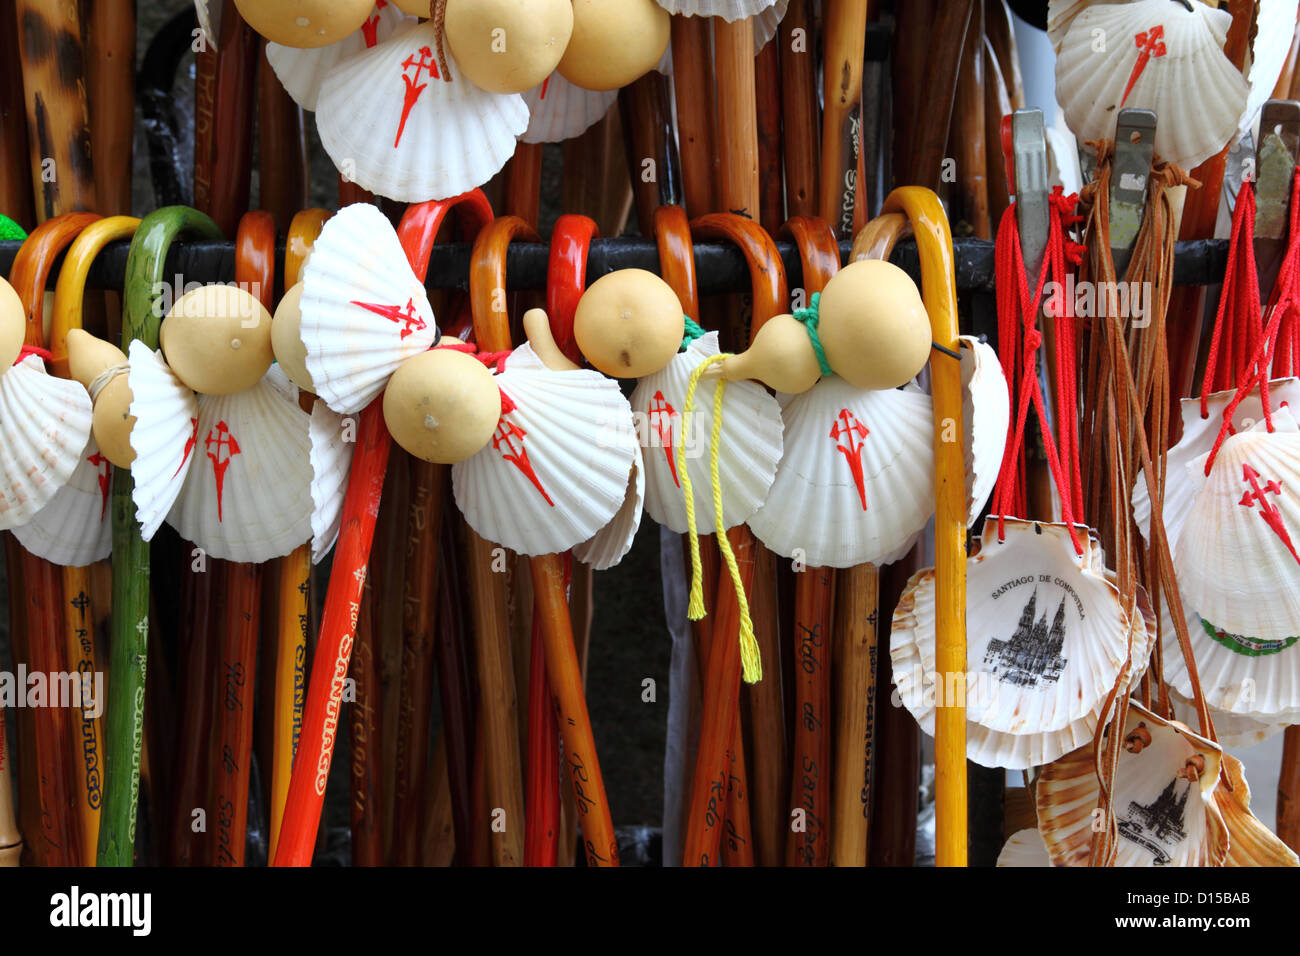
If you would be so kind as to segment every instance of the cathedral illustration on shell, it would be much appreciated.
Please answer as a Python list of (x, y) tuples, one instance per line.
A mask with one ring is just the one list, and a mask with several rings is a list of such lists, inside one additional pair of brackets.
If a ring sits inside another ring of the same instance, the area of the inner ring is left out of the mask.
[(1065, 597), (1061, 601), (1049, 631), (1046, 612), (1036, 621), (1037, 593), (1036, 588), (1023, 610), (1016, 630), (1009, 640), (990, 640), (984, 659), (984, 669), (1002, 682), (1030, 688), (1036, 687), (1041, 683), (1055, 683), (1068, 662), (1062, 656), (1065, 633)]

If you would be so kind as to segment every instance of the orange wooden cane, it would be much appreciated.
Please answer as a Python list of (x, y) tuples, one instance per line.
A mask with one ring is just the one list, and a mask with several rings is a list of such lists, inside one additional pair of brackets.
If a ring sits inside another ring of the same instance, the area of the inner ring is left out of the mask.
[[(530, 558), (536, 609), (540, 616), (548, 678), (565, 749), (565, 771), (574, 790), (589, 866), (618, 865), (618, 849), (587, 709), (565, 593), (563, 560), (557, 554)], [(506, 283), (505, 254), (511, 240), (536, 236), (521, 219), (505, 216), (483, 231), (474, 245), (470, 284), (477, 345), (485, 351), (508, 351), (511, 346), (508, 318), (503, 306)], [(517, 798), (518, 742), (513, 736), (515, 697), (508, 657), (501, 659), (502, 651), (484, 643), (485, 634), (480, 630), (480, 687), (486, 745), (502, 749), (497, 758), (513, 754), (510, 798)], [(471, 532), (472, 553), (486, 569), (490, 565), (491, 545)], [(488, 787), (499, 793), (492, 763), (488, 763)], [(508, 742), (493, 738), (500, 733), (511, 734)], [(475, 588), (477, 605), (485, 603)], [(504, 582), (485, 584), (495, 590)]]

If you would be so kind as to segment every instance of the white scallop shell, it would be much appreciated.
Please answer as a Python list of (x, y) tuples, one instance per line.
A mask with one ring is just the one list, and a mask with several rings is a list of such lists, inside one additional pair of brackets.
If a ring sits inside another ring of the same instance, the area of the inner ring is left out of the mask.
[(312, 512), (309, 416), (298, 406), (296, 392), (278, 365), (274, 365), (256, 386), (238, 393), (218, 396), (200, 395), (195, 460), (188, 470), (183, 487), (167, 519), (182, 537), (216, 559), (256, 563), (286, 555), (312, 537)]
[(483, 537), (524, 555), (560, 553), (586, 541), (610, 523), (625, 502), (629, 475), (635, 456), (636, 436), (629, 407), (616, 382), (592, 370), (553, 371), (545, 367), (527, 343), (514, 351), (496, 380), (503, 394), (514, 403), (515, 409), (503, 415), (491, 443), (470, 458), (452, 466), (454, 498), (470, 526)]
[[(1091, 738), (1101, 708), (1129, 656), (1129, 626), (1117, 589), (1086, 555), (1076, 556), (1065, 525), (1006, 519), (1006, 539), (999, 543), (996, 517), (987, 519), (979, 552), (967, 560), (967, 686), (968, 757), (981, 764), (1019, 769), (1048, 762)], [(924, 728), (933, 728), (935, 707), (942, 699), (947, 679), (938, 675), (935, 640), (935, 576), (932, 568), (912, 576), (894, 613), (890, 651), (899, 698)], [(1142, 615), (1134, 615), (1134, 657), (1149, 646)]]
[(629, 475), (626, 496), (623, 504), (608, 524), (589, 539), (573, 548), (573, 557), (590, 565), (595, 570), (606, 570), (617, 565), (631, 548), (641, 521), (644, 500), (645, 480), (642, 450), (639, 443), (635, 446), (635, 457)]
[(1232, 787), (1217, 785), (1213, 796), (1229, 833), (1229, 849), (1223, 864), (1227, 867), (1297, 867), (1300, 863), (1296, 854), (1250, 811), (1251, 794), (1241, 762), (1225, 751), (1221, 760), (1223, 772)]
[(1288, 57), (1297, 22), (1298, 0), (1263, 0), (1259, 4), (1251, 50), (1251, 62), (1248, 77), (1250, 89), (1245, 110), (1239, 125), (1241, 131), (1248, 131), (1253, 127), (1265, 102), (1270, 99)]
[(1115, 4), (1131, 3), (1135, 0), (1049, 0), (1047, 32), (1056, 53), (1060, 52), (1061, 43), (1074, 20), (1081, 12), (1089, 7), (1104, 3)]
[(765, 504), (749, 522), (756, 536), (772, 551), (789, 558), (797, 555), (809, 566), (849, 567), (866, 562), (877, 563), (906, 544), (923, 528), (933, 513), (933, 430), (931, 397), (916, 389), (860, 390), (837, 376), (826, 376), (808, 391), (793, 397), (783, 406), (784, 454)]
[(1007, 841), (997, 859), (996, 867), (1050, 867), (1052, 863), (1042, 836), (1036, 828), (1029, 828), (1015, 832)]
[(114, 467), (101, 455), (92, 433), (88, 438), (77, 465), (68, 481), (28, 524), (14, 530), (15, 537), (32, 554), (59, 566), (83, 567), (108, 557), (111, 551), (111, 518), (109, 508)]
[(685, 16), (720, 17), (729, 23), (742, 18), (757, 16), (775, 5), (778, 0), (657, 0), (660, 6), (671, 14)]
[[(664, 369), (639, 380), (631, 398), (644, 455), (646, 471), (646, 510), (655, 521), (677, 533), (686, 533), (688, 526), (684, 496), (677, 467), (677, 451), (683, 440), (683, 415), (690, 376), (699, 365), (719, 352), (717, 332), (710, 332), (694, 340), (685, 351), (676, 355)], [(719, 476), (725, 525), (728, 529), (751, 518), (766, 500), (782, 456), (782, 414), (779, 406), (763, 387), (753, 382), (727, 382), (723, 395), (723, 412), (719, 443)], [(698, 534), (709, 534), (717, 530), (711, 487), (710, 449), (715, 389), (720, 378), (709, 370), (699, 379), (686, 435), (686, 465), (691, 481)]]
[(530, 111), (530, 119), (527, 129), (519, 138), (524, 143), (538, 143), (561, 142), (581, 135), (605, 116), (617, 98), (618, 91), (590, 91), (569, 82), (558, 71), (552, 73), (542, 84), (522, 95)]
[(143, 541), (150, 541), (177, 499), (197, 450), (199, 419), (197, 395), (177, 378), (167, 365), (161, 353), (150, 349), (138, 340), (133, 340), (128, 348), (130, 388), (132, 397), (129, 413), (137, 419), (130, 433), (130, 444), (136, 455), (131, 468), (133, 483), (132, 497)]
[[(1112, 803), (1119, 823), (1115, 866), (1221, 866), (1228, 852), (1229, 833), (1214, 796), (1219, 777), (1222, 748), (1177, 722), (1165, 720), (1131, 701), (1125, 726), (1125, 746), (1121, 747)], [(1095, 755), (1090, 744), (1044, 767), (1036, 788), (1038, 824), (1054, 866), (1088, 866), (1099, 797)], [(1188, 760), (1205, 762), (1198, 775), (1188, 774)], [(1144, 734), (1150, 734), (1150, 743), (1139, 746)]]
[[(1226, 408), (1236, 395), (1236, 389), (1214, 392), (1207, 397), (1207, 418), (1201, 418), (1200, 398), (1184, 398), (1180, 404), (1183, 426), (1180, 440), (1167, 452), (1164, 511), (1166, 533), (1172, 554), (1177, 554), (1177, 544), (1197, 491), (1205, 480), (1203, 469), (1190, 468), (1194, 460), (1210, 452), (1218, 435)], [(1134, 517), (1140, 532), (1149, 541), (1151, 510), (1145, 472), (1140, 470), (1132, 495)], [(1300, 413), (1300, 378), (1286, 378), (1270, 381), (1270, 402), (1273, 407), (1289, 407)], [(1233, 417), (1234, 431), (1245, 431), (1263, 418), (1261, 393), (1256, 389), (1249, 394), (1238, 407)]]
[(992, 347), (972, 337), (960, 337), (961, 366), (963, 390), (963, 425), (965, 444), (968, 526), (977, 521), (996, 483), (1001, 466), (1010, 424), (1010, 396), (1000, 362)]
[(412, 270), (391, 223), (378, 208), (368, 203), (357, 203), (341, 210), (324, 225), (303, 272), (300, 335), (306, 351), (305, 364), (317, 394), (332, 409), (343, 414), (357, 413), (382, 392), (393, 372), (406, 359), (429, 349), (437, 335), (435, 317), (424, 287)]
[(356, 419), (343, 417), (318, 401), (313, 405), (309, 430), (310, 447), (312, 515), (312, 562), (318, 565), (333, 547), (339, 534), (342, 510), (355, 444)]
[[(1275, 432), (1269, 433), (1262, 421), (1249, 430), (1226, 439), (1192, 505), (1174, 562), (1181, 588), (1195, 614), (1231, 635), (1248, 635), (1250, 647), (1259, 652), (1258, 642), (1300, 642), (1300, 531), (1300, 429), (1288, 410), (1280, 409), (1272, 415)], [(1204, 471), (1204, 458), (1197, 458), (1195, 466)], [(1300, 706), (1300, 699), (1283, 707)]]
[[(1223, 149), (1233, 137), (1246, 106), (1248, 84), (1222, 51), (1232, 16), (1196, 2), (1191, 12), (1169, 0), (1138, 0), (1134, 3), (1091, 5), (1077, 14), (1063, 39), (1056, 66), (1056, 92), (1068, 125), (1081, 142), (1114, 138), (1116, 113), (1121, 107), (1152, 109), (1159, 117), (1154, 150), (1162, 159), (1189, 169)], [(1139, 62), (1142, 50), (1154, 46), (1164, 53)], [(1137, 76), (1126, 99), (1125, 92), (1133, 75)], [(1145, 46), (1139, 49), (1138, 37), (1148, 38)]]
[(374, 46), (415, 22), (416, 18), (405, 15), (395, 4), (380, 0), (362, 29), (333, 44), (314, 48), (294, 48), (271, 42), (266, 43), (266, 57), (285, 89), (296, 103), (305, 110), (312, 111), (316, 109), (321, 86), (330, 72), (342, 61)]
[[(1217, 740), (1224, 747), (1242, 748), (1253, 746), (1266, 740), (1293, 724), (1300, 723), (1300, 712), (1292, 711), (1274, 717), (1250, 714), (1236, 714), (1210, 707), (1210, 715)], [(1175, 717), (1190, 726), (1195, 726), (1197, 719), (1195, 706), (1189, 697), (1179, 692), (1176, 687), (1169, 686), (1169, 694)], [(1166, 653), (1177, 652), (1177, 647), (1166, 649)]]
[(755, 53), (760, 52), (777, 34), (779, 26), (787, 11), (789, 0), (775, 0), (777, 1), (755, 16), (753, 21), (755, 37)]
[(49, 376), (39, 355), (29, 355), (0, 374), (0, 530), (14, 529), (29, 523), (71, 479), (90, 434), (92, 407), (85, 389), (76, 382)]
[(437, 73), (433, 21), (408, 28), (375, 47), (340, 63), (322, 84), (317, 110), (317, 122), (322, 144), (340, 171), (363, 188), (398, 201), (415, 202), (455, 197), (482, 185), (500, 170), (515, 151), (517, 137), (528, 128), (529, 111), (521, 95), (488, 93), (458, 74), (454, 61), (448, 53), (449, 80)]

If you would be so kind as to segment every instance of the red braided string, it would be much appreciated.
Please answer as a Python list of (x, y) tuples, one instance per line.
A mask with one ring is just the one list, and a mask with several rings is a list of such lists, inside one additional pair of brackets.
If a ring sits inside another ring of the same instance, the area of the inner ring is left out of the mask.
[[(477, 346), (471, 343), (455, 342), (449, 342), (435, 347), (469, 355), (478, 360), (490, 369), (495, 367), (495, 371), (499, 373), (505, 371), (505, 363), (512, 353), (511, 351), (490, 352), (479, 352)], [(502, 416), (517, 409), (516, 403), (498, 386), (501, 397)]]
[(1253, 242), (1256, 207), (1253, 182), (1244, 182), (1239, 193), (1233, 217), (1227, 265), (1203, 382), (1201, 401), (1202, 419), (1208, 418), (1208, 397), (1211, 392), (1235, 387), (1244, 371), (1243, 367), (1248, 347), (1252, 351), (1262, 317)]
[(52, 353), (44, 348), (32, 345), (23, 345), (17, 358), (13, 364), (17, 365), (31, 355), (36, 355), (42, 358), (43, 361), (52, 361)]

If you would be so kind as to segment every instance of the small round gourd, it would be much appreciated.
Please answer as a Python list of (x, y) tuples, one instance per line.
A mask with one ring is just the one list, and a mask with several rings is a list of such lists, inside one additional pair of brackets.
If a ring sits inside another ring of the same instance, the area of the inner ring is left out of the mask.
[(436, 348), (405, 360), (390, 379), (383, 400), (384, 417), (393, 439), (411, 455), (425, 461), (443, 464), (454, 464), (470, 458), (489, 442), (501, 416), (501, 396), (492, 375), (484, 365), (472, 356), (446, 348)]
[(614, 378), (637, 378), (654, 373), (666, 367), (681, 347), (685, 322), (680, 301), (669, 285), (653, 273), (637, 269), (624, 269), (603, 276), (589, 287), (579, 301), (574, 320), (574, 335), (579, 349), (593, 367)]
[(790, 314), (773, 316), (761, 326), (749, 349), (726, 359), (721, 364), (722, 376), (731, 381), (753, 379), (764, 383), (779, 392), (796, 394), (808, 391), (820, 380), (822, 373), (805, 327)]
[(173, 306), (160, 328), (160, 344), (170, 368), (185, 385), (199, 393), (213, 395), (233, 394), (254, 387), (265, 374), (274, 358), (271, 342), (272, 317), (256, 298), (247, 291), (234, 286), (211, 284), (186, 292)]
[[(336, 43), (359, 30), (369, 17), (374, 7), (374, 0), (235, 0), (235, 5), (244, 20), (258, 33), (267, 39), (285, 46), (301, 48), (316, 48)], [(425, 4), (424, 16), (428, 16), (428, 4)]]
[(579, 87), (596, 91), (616, 90), (629, 84), (655, 68), (667, 48), (670, 37), (670, 14), (654, 0), (573, 0), (574, 23), (572, 36), (557, 69), (565, 78)]
[(448, 0), (445, 16), (445, 40), (461, 72), (478, 87), (497, 94), (523, 93), (540, 85), (554, 70), (563, 56), (573, 30), (574, 16), (571, 0)]
[(19, 358), (25, 339), (25, 320), (23, 306), (19, 296), (6, 280), (0, 277), (0, 373), (9, 368)]
[[(130, 435), (136, 420), (130, 413), (132, 397), (126, 369), (122, 369), (106, 382), (99, 381), (99, 391), (93, 397), (92, 431), (102, 454), (116, 467), (129, 468), (135, 457), (135, 452), (130, 443)], [(127, 364), (127, 356), (117, 347), (80, 329), (73, 329), (68, 331), (67, 344), (70, 376), (89, 390), (107, 371)]]
[(314, 386), (306, 365), (306, 348), (301, 339), (301, 301), (303, 285), (300, 281), (287, 290), (276, 309), (271, 326), (271, 340), (275, 359), (290, 380), (300, 389), (314, 394)]
[(929, 319), (916, 284), (903, 270), (884, 260), (866, 260), (852, 263), (832, 278), (821, 294), (819, 308), (819, 336), (829, 365), (837, 375), (859, 388), (880, 390), (900, 387), (913, 379), (930, 359), (932, 335)]

